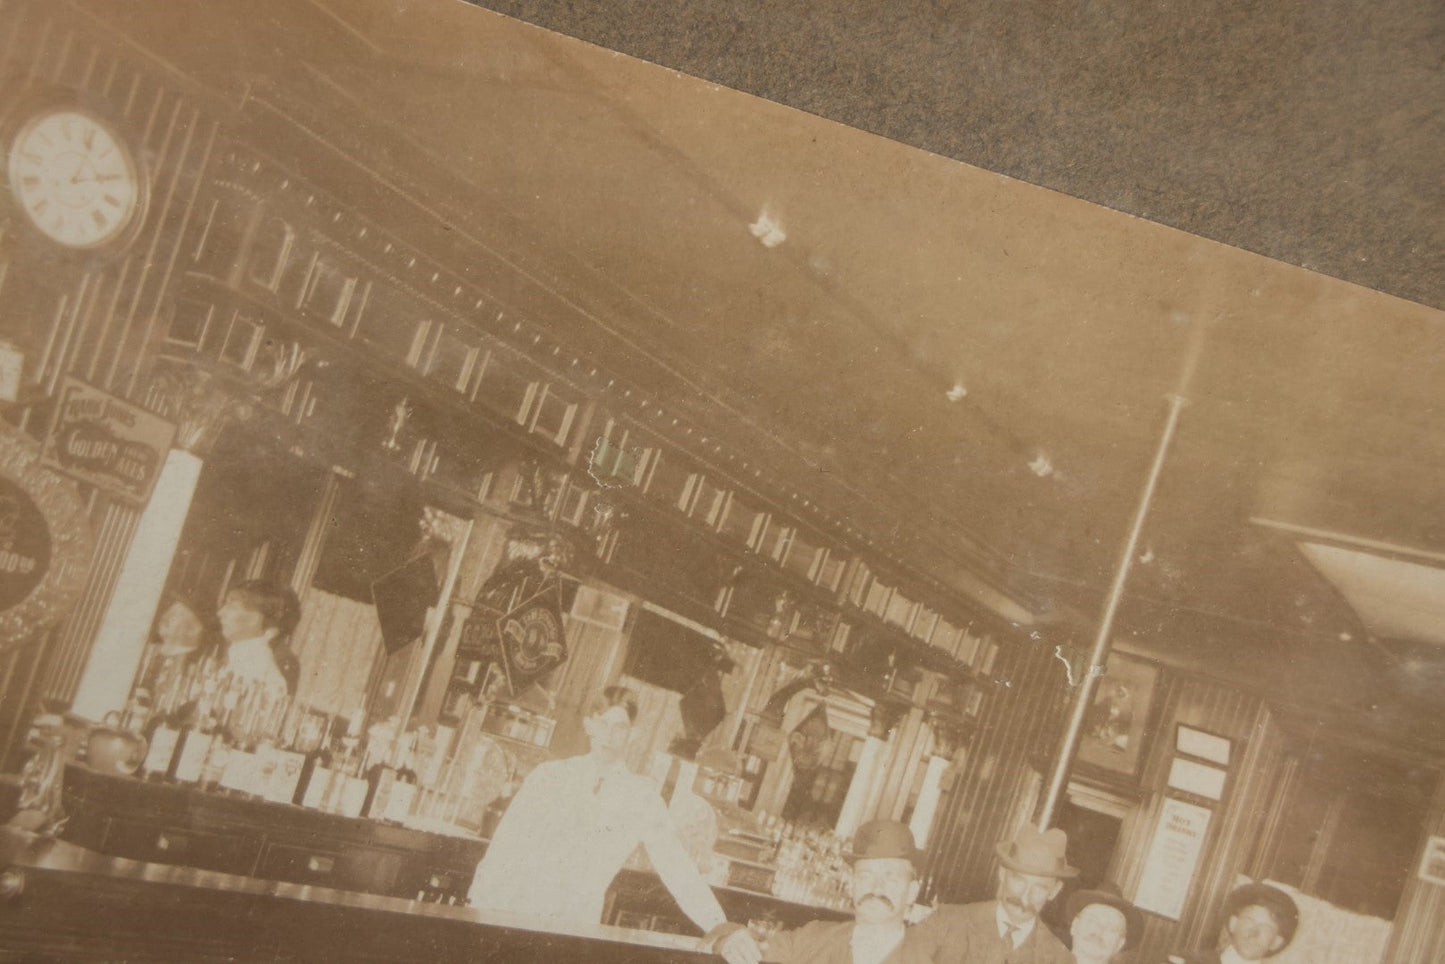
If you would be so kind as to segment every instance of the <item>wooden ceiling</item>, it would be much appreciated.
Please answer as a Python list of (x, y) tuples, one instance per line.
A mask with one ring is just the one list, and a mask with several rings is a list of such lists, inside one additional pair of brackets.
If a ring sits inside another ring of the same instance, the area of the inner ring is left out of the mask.
[[(1417, 561), (1445, 551), (1445, 383), (1439, 378), (1445, 298), (1441, 23), (1396, 0), (1379, 11), (1293, 5), (1159, 7), (1138, 21), (1092, 4), (847, 4), (777, 10), (747, 3), (490, 5), (842, 120), (852, 128), (524, 26), (453, 0), (269, 0), (243, 12), (191, 1), (188, 16), (156, 15), (157, 4), (93, 5), (228, 95), (321, 106), (320, 134), (367, 153), (375, 172), (435, 212), (454, 236), (461, 271), (469, 245), (501, 252), (555, 293), (616, 353), (672, 373), (664, 403), (720, 421), (732, 444), (839, 512), (862, 519), (881, 548), (975, 597), (980, 577), (1046, 626), (1086, 633), (1107, 584), (1192, 337), (1203, 344), (1123, 614), (1122, 629), (1166, 658), (1271, 691), (1282, 703), (1433, 754), (1435, 741), (1411, 728), (1443, 711), (1431, 685), (1435, 661), (1404, 662), (1299, 552), (1300, 530), (1332, 544), (1388, 546)], [(1369, 16), (1351, 67), (1328, 71), (1350, 24)], [(965, 164), (853, 129), (859, 126), (961, 159)]]

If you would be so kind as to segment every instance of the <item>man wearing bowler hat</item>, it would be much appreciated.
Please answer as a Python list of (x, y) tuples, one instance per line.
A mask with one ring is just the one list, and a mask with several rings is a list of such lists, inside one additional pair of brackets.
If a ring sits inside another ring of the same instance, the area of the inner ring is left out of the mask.
[(1238, 964), (1263, 960), (1284, 950), (1294, 937), (1298, 924), (1298, 907), (1287, 892), (1273, 886), (1257, 882), (1242, 885), (1230, 893), (1224, 904), (1225, 924), (1223, 930), (1221, 949), (1195, 952), (1186, 958), (1188, 964)]
[[(905, 916), (919, 891), (918, 864), (920, 856), (908, 825), (892, 820), (876, 820), (862, 824), (855, 835), (849, 857), (852, 864), (851, 894), (855, 916), (853, 921), (829, 922), (814, 921), (795, 930), (779, 932), (762, 942), (764, 961), (786, 964), (927, 964), (933, 960), (929, 948), (906, 923)], [(716, 947), (741, 925), (726, 924), (708, 934)]]
[(1109, 964), (1120, 954), (1134, 945), (1142, 930), (1142, 914), (1125, 899), (1115, 885), (1106, 882), (1093, 890), (1078, 890), (1068, 896), (1067, 917), (1070, 922), (1071, 951), (1075, 964)]
[(918, 926), (918, 931), (932, 942), (934, 959), (939, 964), (1074, 964), (1071, 954), (1038, 918), (1044, 906), (1059, 893), (1064, 879), (1076, 876), (1079, 870), (1066, 864), (1067, 835), (1058, 827), (1041, 832), (1031, 825), (1024, 825), (1012, 840), (995, 846), (999, 859), (997, 899), (963, 905), (942, 905)]

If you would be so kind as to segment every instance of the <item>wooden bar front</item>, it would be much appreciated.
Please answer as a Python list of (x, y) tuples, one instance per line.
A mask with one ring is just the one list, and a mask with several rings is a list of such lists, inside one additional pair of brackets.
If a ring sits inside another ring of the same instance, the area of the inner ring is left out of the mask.
[(0, 905), (0, 959), (32, 962), (143, 961), (231, 962), (338, 961), (677, 962), (717, 960), (695, 951), (693, 938), (599, 925), (573, 926), (549, 933), (530, 928), (542, 924), (465, 908), (107, 857), (61, 841), (17, 864), (24, 876), (24, 892)]

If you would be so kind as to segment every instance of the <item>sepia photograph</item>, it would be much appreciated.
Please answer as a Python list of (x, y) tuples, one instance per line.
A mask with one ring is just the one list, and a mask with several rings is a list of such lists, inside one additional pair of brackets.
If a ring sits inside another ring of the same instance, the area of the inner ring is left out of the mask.
[(0, 0), (0, 962), (703, 962), (803, 964), (1433, 964), (1445, 956), (1445, 23), (1431, 1), (1162, 5), (839, 0), (835, 5), (683, 0)]

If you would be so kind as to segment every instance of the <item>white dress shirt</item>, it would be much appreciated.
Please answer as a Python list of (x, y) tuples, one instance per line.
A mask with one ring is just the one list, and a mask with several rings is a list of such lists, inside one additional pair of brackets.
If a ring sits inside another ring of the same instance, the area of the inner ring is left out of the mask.
[(287, 684), (277, 665), (271, 646), (272, 635), (263, 635), (233, 642), (227, 645), (223, 670), (235, 677), (248, 683), (258, 683), (269, 689), (287, 690)]
[(599, 923), (608, 886), (639, 842), (644, 845), (652, 865), (685, 914), (705, 932), (725, 922), (724, 913), (678, 837), (666, 807), (654, 784), (618, 765), (601, 769), (591, 754), (539, 764), (526, 779), (505, 812), (474, 875), (468, 898), (474, 908), (583, 923)]
[(1008, 937), (1012, 928), (1011, 939), (1012, 948), (1018, 949), (1028, 938), (1037, 922), (1037, 918), (1031, 919), (1027, 924), (1021, 925), (1014, 924), (1006, 914), (1001, 903), (996, 903), (996, 919), (1000, 938)]
[(851, 936), (850, 943), (853, 964), (880, 964), (904, 939), (906, 927), (901, 923), (896, 925), (876, 926), (855, 925)]

